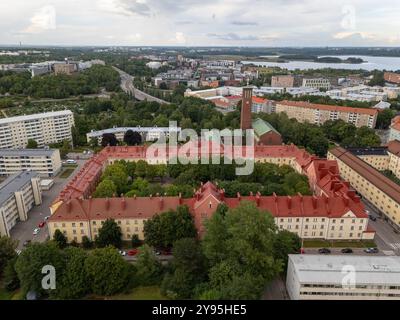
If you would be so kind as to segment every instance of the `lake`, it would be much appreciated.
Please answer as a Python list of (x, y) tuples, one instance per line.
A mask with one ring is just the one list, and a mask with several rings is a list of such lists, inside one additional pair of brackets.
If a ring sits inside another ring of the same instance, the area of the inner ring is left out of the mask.
[[(363, 69), (369, 71), (376, 70), (374, 69), (380, 70), (395, 71), (400, 70), (400, 57), (378, 57), (372, 56), (342, 55), (337, 56), (329, 55), (331, 57), (338, 57), (344, 59), (346, 59), (350, 57), (355, 58), (361, 58), (366, 62), (359, 64), (333, 63), (322, 63), (302, 61), (292, 61), (285, 63), (270, 62), (256, 61), (242, 61), (243, 64), (253, 64), (259, 66), (274, 67), (278, 67), (290, 70), (301, 69), (299, 70), (316, 69), (321, 69), (326, 68), (339, 69), (356, 70)], [(319, 56), (322, 57), (328, 57), (326, 56)]]

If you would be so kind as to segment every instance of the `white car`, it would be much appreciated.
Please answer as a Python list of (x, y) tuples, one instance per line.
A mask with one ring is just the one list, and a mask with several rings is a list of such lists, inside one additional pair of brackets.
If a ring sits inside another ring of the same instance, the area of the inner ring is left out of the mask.
[(125, 251), (119, 250), (119, 254), (122, 256), (126, 256), (127, 253)]
[(47, 216), (43, 219), (46, 221), (51, 217), (49, 216)]
[(39, 227), (38, 229), (37, 227), (35, 230), (34, 228), (33, 235), (37, 235), (40, 231)]

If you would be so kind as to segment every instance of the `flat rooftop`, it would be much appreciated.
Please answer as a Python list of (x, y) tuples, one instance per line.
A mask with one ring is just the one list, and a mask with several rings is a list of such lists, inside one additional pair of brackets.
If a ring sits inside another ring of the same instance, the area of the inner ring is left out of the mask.
[(61, 110), (63, 111), (48, 112), (36, 114), (19, 116), (6, 118), (0, 119), (0, 125), (14, 122), (27, 121), (45, 118), (60, 116), (73, 115), (72, 111), (68, 110)]
[(371, 155), (384, 156), (388, 155), (388, 148), (386, 147), (373, 147), (371, 148), (348, 148), (347, 150), (353, 154), (357, 156), (366, 156)]
[(23, 187), (28, 183), (29, 183), (31, 179), (39, 175), (38, 174), (38, 173), (30, 171), (25, 171), (10, 176), (2, 183), (0, 185), (0, 207), (12, 196), (14, 196), (14, 193), (19, 190)]
[(300, 283), (329, 284), (342, 284), (342, 279), (347, 272), (343, 273), (343, 270), (351, 267), (355, 271), (356, 285), (361, 284), (390, 285), (400, 285), (400, 257), (396, 256), (346, 256), (342, 255), (338, 256), (308, 255), (289, 255), (289, 260), (292, 261)]
[(89, 136), (100, 136), (107, 133), (116, 133), (125, 132), (129, 130), (131, 130), (135, 132), (147, 132), (145, 133), (154, 132), (180, 132), (182, 128), (178, 127), (128, 127), (115, 127), (117, 128), (112, 128), (96, 131), (92, 131), (87, 134)]
[(47, 156), (51, 156), (58, 150), (54, 149), (0, 149), (0, 158), (3, 157), (11, 157), (9, 156), (16, 157), (32, 157)]

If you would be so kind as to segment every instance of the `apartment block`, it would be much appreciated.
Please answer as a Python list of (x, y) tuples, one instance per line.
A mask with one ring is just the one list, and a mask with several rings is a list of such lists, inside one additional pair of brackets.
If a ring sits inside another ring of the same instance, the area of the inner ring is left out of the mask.
[(5, 236), (10, 236), (10, 230), (15, 226), (18, 221), (26, 221), (28, 218), (28, 212), (36, 205), (40, 205), (42, 202), (42, 198), (40, 184), (40, 179), (37, 173), (33, 172), (22, 172), (7, 178), (4, 182), (0, 184), (0, 235)]
[(0, 149), (23, 149), (27, 147), (28, 140), (32, 139), (36, 141), (40, 148), (52, 143), (58, 143), (67, 140), (72, 140), (71, 128), (74, 124), (74, 120), (73, 113), (69, 110), (65, 110), (63, 111), (50, 112), (44, 113), (20, 116), (0, 119)]
[(339, 106), (316, 104), (300, 101), (282, 101), (276, 103), (276, 112), (278, 113), (283, 112), (287, 114), (289, 118), (297, 119), (300, 122), (307, 122), (314, 124), (321, 125), (330, 120), (338, 120), (340, 119), (357, 127), (365, 126), (371, 128), (375, 128), (378, 114), (378, 110), (365, 108), (355, 108)]
[(384, 80), (387, 82), (396, 84), (400, 84), (400, 74), (391, 72), (385, 72), (384, 75)]
[(59, 150), (55, 149), (24, 149), (20, 150), (16, 149), (0, 149), (0, 176), (6, 176), (23, 171), (34, 171), (38, 173), (43, 177), (52, 177), (58, 174), (61, 170), (62, 164)]
[(321, 89), (330, 90), (331, 86), (331, 84), (329, 80), (328, 79), (320, 78), (306, 78), (302, 80), (304, 81), (303, 82), (302, 86), (308, 88)]
[(73, 74), (74, 72), (78, 71), (78, 68), (76, 64), (74, 63), (57, 63), (53, 65), (53, 68), (56, 75), (62, 74), (69, 75)]
[(271, 81), (271, 87), (280, 87), (285, 88), (300, 87), (302, 83), (302, 78), (298, 76), (292, 75), (279, 75), (277, 76), (272, 76)]
[(390, 127), (390, 134), (389, 141), (398, 140), (400, 141), (400, 116), (396, 116), (392, 121), (392, 123)]
[(291, 300), (400, 300), (400, 257), (377, 256), (350, 256), (346, 255), (336, 256), (312, 255), (289, 255), (286, 283), (287, 291)]
[(344, 179), (350, 182), (351, 186), (360, 194), (377, 208), (388, 220), (394, 227), (400, 229), (400, 186), (385, 176), (366, 162), (361, 159), (352, 153), (340, 147), (336, 147), (328, 152), (328, 159), (337, 161), (339, 166), (340, 176)]

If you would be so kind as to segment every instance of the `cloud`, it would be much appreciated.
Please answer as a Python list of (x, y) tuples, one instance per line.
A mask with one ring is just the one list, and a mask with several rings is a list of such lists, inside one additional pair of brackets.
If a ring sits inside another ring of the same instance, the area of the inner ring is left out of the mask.
[(246, 21), (233, 21), (231, 24), (239, 26), (258, 26), (259, 24), (258, 22)]
[(146, 16), (150, 16), (151, 12), (150, 8), (147, 4), (147, 0), (98, 0), (98, 7), (102, 10), (109, 13), (117, 14), (127, 16), (137, 15)]
[(249, 35), (242, 36), (235, 33), (218, 34), (212, 33), (210, 33), (206, 35), (211, 38), (215, 38), (220, 40), (231, 41), (255, 41), (261, 39), (257, 36)]
[(31, 34), (40, 33), (47, 30), (52, 30), (56, 29), (56, 10), (54, 6), (45, 6), (35, 13), (33, 17), (30, 20), (30, 24), (28, 27), (21, 31), (21, 33), (26, 33)]
[(180, 32), (176, 32), (175, 35), (175, 37), (170, 40), (172, 43), (179, 44), (185, 44), (187, 40), (184, 34), (185, 33)]

